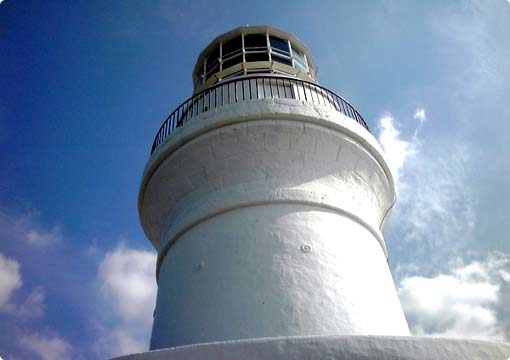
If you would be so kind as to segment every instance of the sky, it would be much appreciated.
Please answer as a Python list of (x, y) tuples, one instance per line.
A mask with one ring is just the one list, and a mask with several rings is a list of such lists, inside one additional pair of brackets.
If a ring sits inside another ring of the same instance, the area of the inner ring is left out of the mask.
[(359, 110), (383, 148), (396, 180), (398, 200), (384, 232), (389, 252), (389, 264), (413, 335), (441, 336), (510, 341), (510, 240), (507, 229), (510, 224), (509, 156), (510, 124), (510, 2), (505, 0), (397, 1), (214, 1), (53, 1), (5, 0), (0, 3), (0, 356), (4, 359), (101, 359), (148, 349), (155, 296), (155, 253), (143, 233), (137, 215), (137, 198), (141, 177), (155, 133), (168, 114), (192, 94), (191, 73), (199, 52), (216, 36), (242, 25), (270, 25), (294, 34), (312, 49), (320, 84), (348, 99)]

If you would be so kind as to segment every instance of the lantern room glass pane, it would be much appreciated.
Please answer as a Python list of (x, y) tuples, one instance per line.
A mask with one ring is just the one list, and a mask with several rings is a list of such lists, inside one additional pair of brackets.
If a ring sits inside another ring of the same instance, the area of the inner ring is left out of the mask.
[(291, 57), (281, 55), (274, 53), (272, 53), (272, 60), (286, 65), (292, 66), (292, 62), (290, 58)]
[(296, 62), (297, 67), (304, 70), (304, 71), (308, 71), (308, 67), (307, 67), (305, 58), (303, 54), (298, 51), (294, 51), (294, 58)]
[(222, 70), (224, 70), (230, 67), (239, 63), (242, 63), (243, 59), (241, 54), (236, 56), (235, 56), (223, 61), (222, 68)]
[(258, 48), (256, 49), (266, 48), (267, 50), (267, 42), (266, 35), (264, 34), (249, 34), (244, 36), (244, 43), (245, 49), (250, 49)]
[(237, 51), (241, 51), (242, 49), (242, 40), (241, 36), (238, 36), (234, 38), (223, 43), (222, 48), (222, 55), (224, 59), (230, 55)]
[(308, 68), (305, 66), (304, 66), (297, 62), (295, 62), (295, 68), (302, 71), (306, 73), (308, 72)]
[(290, 54), (290, 51), (288, 41), (272, 36), (269, 37), (271, 47), (274, 49), (279, 50), (279, 52)]
[(246, 62), (264, 61), (268, 61), (269, 59), (269, 57), (267, 53), (265, 52), (256, 52), (248, 53), (248, 51), (245, 55)]
[(212, 61), (213, 60), (218, 60), (218, 59), (220, 55), (220, 50), (219, 46), (216, 46), (210, 53), (208, 56), (208, 62)]
[(213, 74), (219, 71), (219, 63), (217, 59), (215, 59), (214, 62), (207, 62), (206, 72), (206, 76), (207, 78), (211, 76)]
[(218, 72), (219, 70), (219, 57), (220, 53), (219, 46), (217, 46), (217, 47), (213, 49), (207, 58), (206, 65), (206, 76), (207, 78), (214, 73)]

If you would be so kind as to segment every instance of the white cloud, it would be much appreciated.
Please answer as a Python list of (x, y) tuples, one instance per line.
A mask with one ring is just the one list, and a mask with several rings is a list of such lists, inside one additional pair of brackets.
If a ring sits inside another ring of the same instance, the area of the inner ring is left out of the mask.
[(423, 108), (417, 108), (414, 113), (413, 118), (418, 120), (421, 122), (425, 121), (426, 120), (426, 116), (425, 109)]
[(35, 246), (44, 247), (58, 242), (62, 240), (62, 232), (60, 226), (55, 225), (48, 230), (46, 227), (41, 225), (38, 220), (39, 213), (35, 212), (29, 212), (19, 215), (7, 214), (1, 211), (0, 212), (0, 240), (4, 239), (11, 242), (18, 241)]
[(505, 307), (506, 286), (504, 277), (500, 273), (510, 267), (510, 256), (499, 253), (493, 253), (484, 261), (477, 261), (453, 269), (449, 272), (431, 277), (414, 276), (405, 278), (401, 281), (398, 291), (402, 305), (405, 311), (413, 333), (417, 335), (424, 335), (499, 340), (505, 339), (505, 329), (508, 328), (510, 319), (505, 318), (501, 312)]
[(394, 219), (404, 231), (406, 241), (425, 241), (434, 246), (447, 244), (452, 245), (466, 243), (473, 239), (476, 219), (471, 190), (467, 183), (470, 154), (466, 147), (461, 144), (453, 142), (445, 145), (437, 143), (426, 148), (421, 146), (420, 152), (407, 165), (402, 176), (400, 197), (397, 201), (397, 206)]
[(30, 229), (26, 234), (27, 242), (33, 245), (43, 246), (51, 244), (59, 241), (62, 237), (61, 230), (59, 226), (54, 226), (51, 230), (47, 231), (42, 230)]
[(100, 329), (101, 336), (95, 344), (96, 353), (103, 357), (110, 357), (147, 350), (152, 324), (152, 315), (155, 303), (157, 289), (155, 279), (156, 254), (154, 252), (131, 249), (121, 246), (106, 254), (99, 267), (98, 281), (108, 302), (108, 308), (115, 319), (112, 326), (107, 329)]
[(23, 319), (35, 318), (43, 316), (46, 310), (45, 299), (45, 293), (42, 287), (35, 287), (30, 293), (25, 300), (25, 301), (18, 305), (13, 304), (11, 303), (6, 305), (6, 311), (11, 314)]
[(42, 360), (53, 360), (57, 359), (62, 360), (73, 359), (73, 348), (69, 343), (57, 336), (43, 336), (37, 333), (32, 334), (21, 336), (18, 340), (19, 344)]
[(4, 308), (8, 303), (10, 299), (12, 292), (21, 287), (22, 283), (21, 275), (19, 270), (21, 265), (15, 260), (10, 259), (6, 257), (0, 252), (0, 309)]
[(94, 350), (99, 357), (108, 358), (129, 354), (137, 353), (147, 351), (147, 345), (145, 341), (132, 333), (129, 329), (117, 328), (110, 331), (105, 331), (98, 341), (94, 345)]
[(22, 287), (22, 277), (20, 271), (20, 265), (18, 261), (6, 257), (0, 253), (0, 312), (6, 313), (17, 317), (21, 319), (33, 318), (42, 316), (45, 311), (45, 296), (44, 291), (41, 286), (34, 288), (24, 301), (19, 304), (14, 303), (11, 298), (14, 291)]
[(419, 150), (420, 142), (418, 138), (418, 134), (423, 124), (427, 120), (425, 108), (417, 107), (412, 117), (420, 123), (414, 128), (414, 134), (412, 138), (408, 139), (403, 138), (400, 129), (401, 125), (392, 115), (388, 114), (380, 118), (378, 122), (378, 140), (382, 147), (391, 170), (394, 177), (395, 183), (398, 191), (399, 180), (406, 164)]
[(510, 283), (510, 273), (508, 271), (504, 270), (499, 270), (499, 273), (504, 282)]
[(401, 175), (401, 172), (407, 159), (415, 154), (416, 150), (416, 145), (412, 142), (401, 139), (401, 133), (398, 129), (396, 120), (390, 115), (387, 115), (379, 119), (379, 134), (378, 139), (384, 151), (386, 159), (388, 163), (393, 176), (398, 191), (399, 180)]
[[(415, 254), (424, 254), (434, 250), (439, 250), (445, 256), (453, 249), (473, 240), (476, 219), (471, 189), (466, 183), (468, 178), (468, 169), (471, 159), (469, 149), (460, 141), (452, 138), (443, 143), (436, 139), (422, 140), (419, 131), (428, 119), (424, 108), (416, 108), (412, 117), (419, 122), (412, 122), (413, 126), (407, 126), (406, 133), (414, 135), (404, 136), (399, 128), (403, 127), (393, 117), (386, 115), (379, 120), (379, 139), (395, 178), (397, 190), (397, 201), (388, 225), (388, 230), (394, 230), (399, 241), (398, 245), (403, 253), (409, 242), (415, 242)], [(432, 267), (442, 260), (438, 257), (437, 262), (431, 261)]]
[(116, 348), (117, 352), (130, 354), (135, 353), (142, 352), (147, 350), (147, 345), (142, 341), (123, 329), (117, 329), (112, 332), (112, 341)]
[(111, 252), (107, 253), (100, 266), (99, 271), (99, 277), (103, 288), (112, 299), (118, 308), (118, 312), (122, 319), (129, 321), (134, 320), (146, 323), (151, 323), (156, 294), (155, 272), (156, 254), (148, 251), (136, 250), (121, 247)]

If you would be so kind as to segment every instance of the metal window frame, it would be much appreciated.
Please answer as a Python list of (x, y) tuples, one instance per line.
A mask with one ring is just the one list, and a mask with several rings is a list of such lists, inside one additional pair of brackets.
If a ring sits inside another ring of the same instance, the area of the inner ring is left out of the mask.
[[(202, 76), (202, 83), (206, 83), (214, 74), (218, 73), (238, 64), (241, 64), (245, 74), (249, 73), (246, 70), (247, 58), (247, 54), (267, 53), (269, 60), (263, 60), (271, 63), (275, 61), (286, 66), (290, 66), (298, 71), (302, 72), (315, 81), (315, 77), (310, 67), (306, 53), (297, 50), (290, 39), (285, 39), (272, 34), (267, 30), (263, 33), (258, 33), (242, 32), (237, 36), (241, 36), (241, 48), (233, 51), (224, 58), (223, 54), (224, 50), (223, 46), (227, 41), (220, 41), (218, 45), (219, 51), (218, 66), (207, 73), (207, 65), (211, 60), (210, 56), (204, 57)], [(266, 42), (266, 46), (251, 47), (247, 48), (245, 38), (247, 35), (254, 35), (265, 36)], [(289, 52), (287, 52), (271, 46), (271, 36), (282, 41), (286, 41), (289, 48)], [(240, 57), (239, 61), (232, 65), (226, 68), (224, 63), (236, 57)], [(280, 61), (274, 60), (276, 58), (289, 60), (290, 64)], [(269, 70), (272, 70), (272, 66), (269, 66)], [(234, 38), (227, 40), (228, 42)]]

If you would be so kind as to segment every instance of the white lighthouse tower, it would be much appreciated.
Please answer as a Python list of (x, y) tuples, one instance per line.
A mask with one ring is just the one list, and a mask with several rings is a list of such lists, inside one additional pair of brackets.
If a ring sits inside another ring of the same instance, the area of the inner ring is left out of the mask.
[[(359, 349), (358, 354), (374, 352), (379, 344), (410, 335), (387, 262), (387, 250), (381, 231), (395, 201), (394, 182), (380, 147), (357, 110), (345, 99), (318, 84), (316, 67), (309, 49), (293, 35), (267, 26), (239, 28), (219, 36), (200, 54), (193, 73), (194, 95), (169, 115), (158, 132), (143, 177), (139, 198), (139, 212), (144, 231), (158, 252), (157, 270), (158, 290), (150, 350), (168, 349), (125, 357), (129, 359), (303, 358), (331, 356), (340, 359), (339, 351), (350, 359), (358, 358), (346, 349)], [(409, 344), (410, 354), (417, 346)]]

